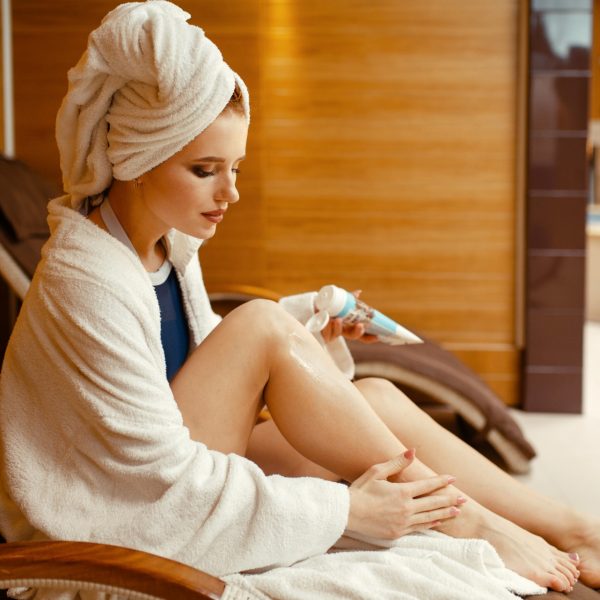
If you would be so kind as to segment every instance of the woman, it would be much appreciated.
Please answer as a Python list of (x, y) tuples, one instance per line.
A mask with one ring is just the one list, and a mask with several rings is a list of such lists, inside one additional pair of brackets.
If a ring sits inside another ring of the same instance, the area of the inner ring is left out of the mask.
[[(57, 136), (66, 195), (49, 203), (51, 235), (7, 349), (1, 383), (2, 487), (0, 491), (0, 529), (8, 540), (50, 537), (120, 543), (175, 558), (216, 574), (282, 565), (325, 551), (346, 531), (387, 539), (434, 527), (455, 537), (482, 537), (492, 542), (509, 567), (544, 586), (568, 591), (579, 577), (589, 585), (600, 585), (600, 527), (591, 521), (524, 488), (430, 420), (388, 382), (371, 379), (352, 384), (304, 327), (277, 304), (256, 300), (237, 309), (221, 321), (210, 310), (196, 255), (201, 241), (212, 237), (229, 207), (239, 200), (235, 178), (245, 153), (249, 114), (247, 89), (200, 29), (185, 24), (188, 15), (167, 1), (122, 4), (90, 35), (87, 51), (69, 75), (70, 86), (57, 117)], [(256, 427), (257, 415), (265, 402), (274, 420)], [(287, 475), (314, 475), (310, 478), (267, 476), (258, 468)], [(340, 340), (340, 324), (333, 324), (326, 336)], [(361, 328), (343, 332), (350, 337), (363, 337)], [(420, 462), (407, 447), (419, 447)], [(334, 480), (353, 482), (348, 488)]]

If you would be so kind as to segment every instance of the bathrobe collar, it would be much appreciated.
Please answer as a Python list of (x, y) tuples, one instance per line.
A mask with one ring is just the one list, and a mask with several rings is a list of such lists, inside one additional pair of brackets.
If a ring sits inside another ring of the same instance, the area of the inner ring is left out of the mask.
[[(165, 238), (167, 253), (167, 257), (177, 270), (183, 272), (194, 256), (196, 256), (203, 240), (194, 237), (183, 233), (175, 229), (171, 229), (166, 233)], [(54, 199), (49, 202), (48, 207), (49, 214), (48, 221), (51, 233), (57, 228), (62, 220), (66, 218), (70, 220), (83, 220), (95, 227), (95, 225), (79, 212), (71, 208), (71, 195), (65, 195)]]

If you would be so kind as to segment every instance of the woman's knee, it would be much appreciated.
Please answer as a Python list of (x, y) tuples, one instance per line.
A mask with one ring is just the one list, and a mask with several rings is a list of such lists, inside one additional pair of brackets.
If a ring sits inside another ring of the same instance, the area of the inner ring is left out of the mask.
[(228, 318), (239, 320), (239, 327), (250, 333), (256, 338), (276, 341), (288, 335), (293, 331), (305, 330), (297, 320), (288, 313), (276, 302), (266, 299), (253, 299), (241, 305), (231, 312)]

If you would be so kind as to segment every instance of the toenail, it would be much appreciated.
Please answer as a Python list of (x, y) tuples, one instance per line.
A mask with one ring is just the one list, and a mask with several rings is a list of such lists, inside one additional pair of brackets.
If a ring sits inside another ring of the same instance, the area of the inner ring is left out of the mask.
[(568, 554), (569, 558), (576, 562), (579, 562), (579, 557), (578, 553), (573, 552)]

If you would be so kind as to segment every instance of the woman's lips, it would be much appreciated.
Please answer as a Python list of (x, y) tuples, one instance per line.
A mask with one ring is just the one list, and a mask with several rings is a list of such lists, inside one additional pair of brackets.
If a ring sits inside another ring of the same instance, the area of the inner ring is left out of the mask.
[(216, 223), (218, 223), (222, 221), (224, 216), (225, 211), (223, 210), (215, 210), (217, 211), (206, 212), (201, 215), (211, 222)]

